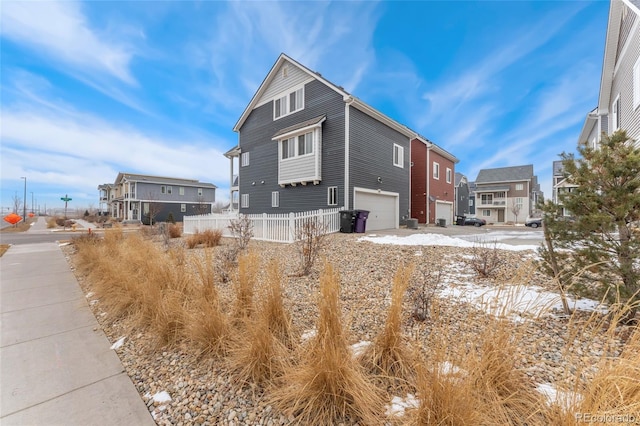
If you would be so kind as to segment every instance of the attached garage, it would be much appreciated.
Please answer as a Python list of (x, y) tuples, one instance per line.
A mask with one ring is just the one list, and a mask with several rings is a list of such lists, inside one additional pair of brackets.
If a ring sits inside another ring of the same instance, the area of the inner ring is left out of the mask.
[(354, 209), (369, 211), (366, 227), (367, 231), (398, 228), (399, 224), (399, 194), (391, 192), (373, 190), (361, 188), (354, 188)]
[(446, 219), (446, 224), (451, 226), (453, 217), (453, 204), (449, 202), (436, 201), (436, 215), (435, 219), (437, 224), (438, 219)]

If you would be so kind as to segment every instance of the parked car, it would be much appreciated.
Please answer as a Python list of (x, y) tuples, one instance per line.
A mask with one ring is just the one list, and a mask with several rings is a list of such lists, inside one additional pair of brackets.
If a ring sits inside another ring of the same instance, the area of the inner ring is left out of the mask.
[(485, 225), (486, 225), (486, 220), (479, 218), (468, 217), (464, 219), (464, 225), (472, 225), (478, 227)]
[(530, 218), (532, 219), (527, 219), (525, 222), (525, 226), (533, 228), (537, 228), (542, 226), (542, 219), (540, 218)]

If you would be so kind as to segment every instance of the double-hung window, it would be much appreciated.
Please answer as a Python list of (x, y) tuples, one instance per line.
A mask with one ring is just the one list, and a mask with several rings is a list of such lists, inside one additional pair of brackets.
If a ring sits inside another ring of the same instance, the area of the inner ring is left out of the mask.
[(612, 107), (612, 132), (614, 132), (620, 128), (621, 121), (620, 112), (620, 95), (618, 95), (613, 102)]
[(450, 168), (446, 168), (446, 181), (447, 183), (451, 183), (452, 181), (452, 170)]
[(298, 111), (304, 109), (304, 86), (302, 87), (282, 95), (275, 99), (274, 100), (274, 120)]
[(309, 132), (298, 136), (298, 150), (297, 155), (300, 156), (314, 153), (313, 152), (313, 133)]
[(439, 163), (435, 162), (433, 162), (433, 178), (437, 180), (439, 180)]
[(279, 207), (279, 192), (277, 191), (273, 191), (272, 194), (272, 204), (271, 202), (272, 207)]
[(395, 144), (393, 146), (393, 162), (394, 166), (403, 168), (404, 164), (404, 157), (403, 153), (404, 149), (402, 146)]
[(640, 107), (640, 56), (636, 62), (633, 68), (633, 106), (634, 110)]
[(249, 206), (249, 195), (251, 194), (242, 194), (241, 197), (241, 208), (248, 208)]

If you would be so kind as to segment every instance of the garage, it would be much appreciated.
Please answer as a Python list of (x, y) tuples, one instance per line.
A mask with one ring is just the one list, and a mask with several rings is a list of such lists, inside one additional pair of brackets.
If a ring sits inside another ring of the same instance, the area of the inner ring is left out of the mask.
[(364, 189), (365, 188), (354, 188), (354, 209), (369, 211), (366, 227), (367, 231), (398, 228), (399, 220), (399, 194), (397, 193)]
[(453, 204), (449, 202), (436, 201), (436, 215), (435, 220), (437, 224), (438, 219), (446, 219), (446, 224), (451, 226), (453, 215)]

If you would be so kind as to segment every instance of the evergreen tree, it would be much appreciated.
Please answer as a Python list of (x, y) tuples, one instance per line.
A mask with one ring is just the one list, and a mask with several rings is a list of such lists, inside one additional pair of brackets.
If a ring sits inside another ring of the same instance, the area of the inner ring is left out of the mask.
[[(603, 134), (598, 150), (585, 145), (579, 146), (578, 151), (582, 159), (577, 161), (572, 154), (561, 154), (567, 183), (577, 186), (570, 191), (558, 192), (559, 206), (549, 202), (543, 207), (546, 244), (541, 253), (547, 264), (548, 271), (555, 269), (552, 273), (559, 281), (562, 289), (573, 283), (593, 296), (606, 294), (610, 302), (630, 303), (632, 316), (637, 311), (640, 297), (640, 151), (628, 137), (625, 131), (618, 131), (609, 136)], [(575, 222), (563, 220), (557, 215), (563, 206), (575, 217)]]

